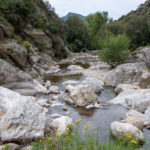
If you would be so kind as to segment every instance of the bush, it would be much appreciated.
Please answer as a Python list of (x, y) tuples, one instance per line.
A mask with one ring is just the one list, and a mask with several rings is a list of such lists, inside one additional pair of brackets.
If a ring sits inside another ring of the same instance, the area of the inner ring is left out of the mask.
[(45, 42), (41, 42), (38, 47), (40, 52), (45, 51), (43, 50), (47, 48), (47, 43)]
[(113, 67), (114, 67), (119, 64), (122, 63), (128, 58), (129, 52), (128, 50), (130, 41), (129, 40), (126, 35), (123, 34), (115, 35), (108, 31), (105, 32), (105, 36), (104, 40), (102, 40), (101, 44), (102, 50), (100, 50), (99, 55), (100, 59), (103, 61), (107, 62)]
[(25, 42), (24, 40), (23, 45), (27, 50), (29, 52), (31, 52), (32, 44), (30, 42), (26, 41)]

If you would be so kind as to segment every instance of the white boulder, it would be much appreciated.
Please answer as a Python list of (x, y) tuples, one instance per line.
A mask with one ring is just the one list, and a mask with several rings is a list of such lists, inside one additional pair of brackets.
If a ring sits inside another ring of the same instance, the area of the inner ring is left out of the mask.
[(83, 84), (92, 86), (95, 93), (98, 93), (105, 88), (103, 88), (104, 84), (103, 81), (96, 78), (91, 77), (87, 77), (80, 83)]
[[(140, 130), (136, 127), (131, 124), (127, 123), (123, 123), (116, 121), (112, 123), (111, 124), (111, 128), (110, 126), (112, 134), (112, 135), (117, 138), (127, 140), (134, 140), (138, 142), (139, 143), (143, 143), (145, 142), (145, 138), (144, 135), (141, 130)], [(131, 136), (131, 138), (129, 138), (125, 135), (127, 134)]]
[(65, 127), (69, 124), (71, 124), (73, 120), (70, 118), (66, 116), (62, 116), (60, 117), (55, 119), (51, 122), (50, 127), (55, 130), (56, 130), (57, 133), (62, 134), (66, 132), (66, 131)]
[(40, 106), (36, 103), (36, 99), (34, 97), (24, 96), (21, 95), (8, 89), (1, 87), (0, 88), (0, 106), (1, 110), (4, 114), (0, 122), (0, 135), (1, 141), (6, 142), (25, 142), (40, 139), (44, 134), (45, 127), (46, 121), (46, 110)]
[(128, 107), (136, 110), (143, 113), (150, 105), (150, 89), (141, 89), (137, 90), (129, 90), (121, 92), (116, 98), (112, 99), (109, 103), (114, 104), (120, 104), (126, 107)]
[(97, 97), (94, 92), (92, 87), (89, 85), (80, 85), (75, 87), (74, 86), (74, 90), (73, 88), (70, 93), (70, 97), (74, 103), (75, 104), (78, 106), (87, 106), (87, 105), (92, 103), (95, 102), (96, 102), (97, 98)]

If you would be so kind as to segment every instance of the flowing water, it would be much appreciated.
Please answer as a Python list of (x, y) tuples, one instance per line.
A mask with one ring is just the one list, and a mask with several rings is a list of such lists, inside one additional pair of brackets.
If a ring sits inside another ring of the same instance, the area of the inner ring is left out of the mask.
[[(56, 113), (58, 114), (65, 115), (66, 112), (63, 110), (63, 106), (67, 106), (68, 111), (71, 114), (67, 115), (75, 120), (73, 121), (77, 120), (82, 119), (80, 126), (80, 130), (81, 134), (83, 133), (84, 129), (83, 125), (88, 125), (88, 130), (92, 132), (91, 133), (94, 131), (98, 131), (100, 141), (103, 142), (108, 142), (110, 135), (110, 124), (114, 121), (119, 121), (124, 118), (125, 118), (126, 112), (129, 111), (125, 108), (121, 106), (117, 105), (108, 105), (107, 102), (111, 100), (116, 96), (114, 92), (114, 89), (107, 87), (105, 87), (105, 89), (101, 91), (101, 92), (98, 96), (98, 98), (100, 101), (104, 106), (103, 108), (90, 110), (86, 110), (82, 108), (76, 107), (72, 105), (68, 105), (62, 100), (61, 99), (53, 102), (53, 103), (55, 106), (54, 108), (50, 108), (49, 111), (50, 114)], [(72, 80), (79, 81), (79, 82), (84, 79), (84, 77), (78, 76), (68, 76), (62, 77), (64, 76), (59, 77), (55, 76), (50, 79), (54, 84), (58, 85), (61, 90), (61, 93), (64, 93), (65, 86), (62, 85), (62, 82), (69, 80)], [(147, 140), (146, 145), (145, 143), (144, 147), (150, 147), (150, 130), (144, 129), (144, 134)], [(62, 71), (64, 72), (67, 70), (65, 69), (67, 68), (63, 67), (64, 70)], [(48, 98), (46, 95), (45, 98)]]

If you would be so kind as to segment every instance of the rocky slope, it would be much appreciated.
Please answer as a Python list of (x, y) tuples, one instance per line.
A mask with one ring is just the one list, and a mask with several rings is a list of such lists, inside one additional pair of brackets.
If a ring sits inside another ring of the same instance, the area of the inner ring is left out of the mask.
[[(63, 39), (57, 34), (55, 34), (44, 28), (36, 28), (36, 27), (29, 18), (22, 21), (22, 27), (19, 29), (22, 31), (16, 31), (18, 27), (15, 26), (15, 23), (11, 22), (9, 19), (10, 16), (3, 14), (3, 10), (1, 7), (2, 11), (2, 16), (0, 16), (0, 68), (1, 66), (0, 73), (0, 85), (16, 91), (22, 94), (27, 95), (35, 95), (36, 91), (34, 90), (34, 86), (33, 79), (37, 79), (42, 85), (46, 71), (50, 69), (51, 66), (57, 64), (54, 62), (58, 59), (61, 59), (73, 56), (65, 46)], [(54, 12), (51, 13), (52, 16), (49, 16), (46, 6), (42, 0), (38, 2), (34, 1), (33, 6), (36, 7), (36, 13), (45, 19), (45, 23), (50, 26), (50, 19), (54, 17), (54, 21), (58, 19)], [(11, 12), (15, 15), (21, 15), (17, 12)], [(15, 0), (13, 5), (20, 5)], [(26, 3), (22, 0), (22, 3), (28, 4), (30, 1)]]

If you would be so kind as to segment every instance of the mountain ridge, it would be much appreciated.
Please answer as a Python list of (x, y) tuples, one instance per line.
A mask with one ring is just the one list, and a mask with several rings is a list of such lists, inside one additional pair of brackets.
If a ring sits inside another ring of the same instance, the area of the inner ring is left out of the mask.
[(77, 13), (69, 12), (68, 14), (60, 18), (65, 21), (70, 17), (73, 16), (76, 16), (83, 20), (85, 20), (85, 16), (82, 15)]

